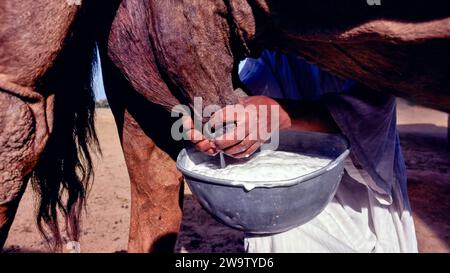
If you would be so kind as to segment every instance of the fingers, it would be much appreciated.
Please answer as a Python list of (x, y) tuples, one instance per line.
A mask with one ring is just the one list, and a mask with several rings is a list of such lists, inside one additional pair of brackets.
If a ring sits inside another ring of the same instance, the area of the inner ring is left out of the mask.
[(233, 122), (234, 123), (224, 134), (216, 136), (214, 139), (215, 144), (218, 149), (223, 150), (236, 145), (246, 138), (250, 132), (255, 130), (256, 124), (255, 122), (251, 123), (248, 121), (250, 120), (249, 113), (246, 112), (242, 105), (232, 105), (221, 109), (214, 114), (209, 121), (209, 125), (217, 130), (222, 129), (224, 124)]
[(235, 145), (224, 150), (224, 154), (225, 152), (227, 155), (234, 156), (238, 154), (244, 153), (246, 151), (253, 145), (257, 142), (259, 141), (255, 140), (252, 140), (248, 137), (243, 140)]
[(189, 116), (183, 116), (182, 119), (183, 128), (185, 129), (185, 132), (187, 136), (187, 139), (194, 143), (195, 144), (205, 139), (202, 133), (195, 129), (193, 121), (191, 117)]
[(209, 155), (213, 155), (217, 152), (213, 145), (214, 144), (210, 141), (205, 139), (195, 144), (196, 149), (200, 151)]
[(237, 144), (243, 141), (248, 135), (249, 130), (245, 123), (241, 122), (239, 122), (233, 129), (227, 132), (223, 135), (215, 138), (214, 142), (217, 148), (221, 150), (224, 150)]
[(239, 118), (239, 113), (236, 109), (236, 105), (228, 105), (223, 108), (215, 112), (211, 117), (208, 122), (211, 127), (214, 128), (219, 128), (223, 127), (223, 124), (237, 121)]
[(214, 155), (217, 151), (213, 142), (205, 138), (202, 133), (195, 129), (194, 124), (191, 117), (189, 116), (183, 116), (182, 120), (183, 126), (186, 131), (187, 137), (194, 145), (196, 149), (202, 152), (210, 155)]
[(235, 154), (233, 156), (234, 158), (238, 158), (238, 159), (242, 158), (246, 158), (250, 156), (257, 151), (257, 149), (261, 146), (261, 142), (257, 141), (251, 145), (247, 150), (241, 153)]
[[(183, 125), (187, 134), (187, 138), (193, 142), (197, 149), (205, 153), (214, 154), (220, 149), (229, 155), (240, 158), (249, 156), (257, 150), (261, 143), (268, 139), (273, 130), (272, 126), (280, 127), (271, 123), (271, 115), (279, 112), (272, 113), (272, 110), (267, 109), (268, 106), (277, 106), (276, 102), (270, 99), (263, 97), (251, 97), (240, 100), (240, 104), (226, 106), (213, 114), (208, 123), (209, 128), (214, 132), (213, 136), (209, 135), (213, 132), (206, 131), (206, 138), (200, 130), (204, 128), (197, 130), (191, 117), (186, 115), (183, 119)], [(226, 130), (222, 135), (223, 126), (230, 129)], [(261, 111), (257, 106), (265, 106)], [(209, 140), (212, 136), (215, 139)], [(232, 128), (228, 127), (232, 124)]]

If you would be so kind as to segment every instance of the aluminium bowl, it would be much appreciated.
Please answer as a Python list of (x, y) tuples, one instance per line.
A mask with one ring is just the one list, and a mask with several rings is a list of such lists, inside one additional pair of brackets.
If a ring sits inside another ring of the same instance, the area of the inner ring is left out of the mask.
[[(193, 162), (197, 164), (209, 160), (218, 160), (197, 151), (193, 148), (183, 149), (177, 157), (177, 167), (182, 173), (193, 194), (200, 203), (214, 218), (231, 227), (252, 234), (271, 234), (280, 233), (307, 223), (320, 213), (334, 197), (342, 177), (344, 169), (344, 161), (349, 153), (349, 145), (347, 140), (341, 135), (311, 132), (281, 131), (279, 137), (279, 146), (277, 150), (330, 158), (332, 161), (327, 165), (311, 173), (287, 180), (264, 182), (251, 182), (231, 180), (224, 178), (213, 178), (190, 171), (188, 165)], [(252, 189), (244, 187), (250, 183), (256, 187)]]

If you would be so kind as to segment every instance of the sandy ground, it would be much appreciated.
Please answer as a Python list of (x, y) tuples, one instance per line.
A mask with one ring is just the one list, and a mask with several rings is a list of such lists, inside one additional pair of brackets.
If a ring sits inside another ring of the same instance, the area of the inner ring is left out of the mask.
[[(409, 188), (411, 201), (414, 212), (420, 251), (427, 252), (450, 252), (450, 171), (450, 150), (447, 145), (447, 115), (439, 112), (419, 107), (412, 107), (401, 101), (398, 108), (402, 147), (404, 151), (408, 170)], [(108, 109), (99, 109), (97, 117), (97, 123), (100, 140), (104, 156), (95, 160), (96, 176), (88, 201), (88, 212), (84, 220), (81, 244), (83, 252), (121, 252), (126, 250), (128, 231), (130, 198), (129, 189), (129, 181), (112, 116)], [(183, 223), (177, 245), (177, 251), (186, 252), (243, 252), (243, 234), (214, 221), (198, 204), (187, 189), (185, 195)], [(5, 252), (48, 252), (35, 227), (34, 218), (33, 194), (29, 188), (23, 199), (5, 247)]]

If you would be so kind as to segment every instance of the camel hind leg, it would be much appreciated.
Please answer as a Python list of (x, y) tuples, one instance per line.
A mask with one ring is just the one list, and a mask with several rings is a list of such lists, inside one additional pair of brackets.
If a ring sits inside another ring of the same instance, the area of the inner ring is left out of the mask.
[[(36, 162), (39, 154), (42, 152), (48, 137), (48, 128), (46, 120), (41, 119), (45, 116), (43, 109), (37, 110), (45, 104), (38, 100), (33, 103), (28, 103), (17, 95), (13, 95), (11, 91), (5, 91), (0, 88), (0, 249), (5, 243), (10, 227), (12, 223), (20, 200), (26, 186), (26, 181), (25, 177), (30, 173)], [(11, 83), (6, 85), (11, 87)], [(20, 90), (19, 86), (16, 91)]]
[(134, 89), (104, 53), (102, 57), (102, 66), (105, 88), (109, 103), (115, 118), (131, 183), (131, 213), (128, 252), (173, 252), (181, 221), (182, 178), (175, 166), (174, 158), (181, 148), (182, 144), (173, 141), (170, 134), (172, 125), (170, 113), (160, 106), (148, 101)]
[(21, 181), (16, 180), (15, 186), (19, 189), (13, 192), (8, 192), (14, 197), (10, 201), (0, 204), (0, 252), (4, 245), (8, 236), (9, 231), (13, 222), (21, 199), (25, 190), (27, 184), (26, 179)]

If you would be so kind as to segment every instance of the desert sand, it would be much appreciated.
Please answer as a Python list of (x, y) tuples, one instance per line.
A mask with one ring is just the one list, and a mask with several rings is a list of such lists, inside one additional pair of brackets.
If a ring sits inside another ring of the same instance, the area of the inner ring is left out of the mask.
[[(401, 135), (401, 141), (408, 169), (409, 190), (414, 216), (420, 252), (450, 252), (450, 180), (450, 151), (447, 139), (447, 114), (407, 104), (401, 100), (398, 107), (398, 122)], [(99, 109), (97, 113), (97, 125), (103, 156), (95, 159), (95, 180), (88, 199), (88, 210), (83, 222), (83, 230), (81, 242), (82, 252), (125, 252), (127, 245), (130, 203), (129, 180), (112, 115), (109, 109)], [(186, 187), (184, 205), (184, 215), (176, 250), (180, 252), (243, 252), (243, 234), (216, 222), (199, 205)], [(4, 250), (6, 252), (48, 252), (44, 242), (35, 228), (33, 194), (29, 186), (19, 209)]]

